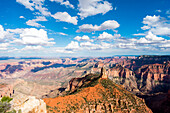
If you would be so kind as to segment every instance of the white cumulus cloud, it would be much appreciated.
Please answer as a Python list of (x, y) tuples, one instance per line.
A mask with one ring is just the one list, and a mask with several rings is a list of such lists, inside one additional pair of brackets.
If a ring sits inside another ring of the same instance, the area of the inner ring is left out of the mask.
[(22, 49), (23, 50), (39, 50), (43, 49), (43, 47), (38, 45), (39, 46), (27, 46)]
[(148, 16), (148, 15), (143, 19), (143, 23), (146, 24), (142, 27), (141, 28), (141, 29), (146, 30), (148, 30), (148, 32), (151, 32), (156, 35), (169, 36), (170, 36), (170, 25), (169, 23), (170, 21), (165, 19), (165, 18), (158, 16), (153, 15), (155, 16)]
[(143, 33), (139, 33), (135, 34), (132, 35), (136, 36), (145, 36), (147, 34)]
[(143, 24), (152, 25), (152, 26), (156, 24), (158, 24), (156, 23), (160, 20), (160, 16), (155, 16), (157, 15), (152, 16), (148, 16), (148, 14), (143, 20)]
[(37, 46), (39, 45), (50, 46), (56, 43), (51, 41), (55, 39), (52, 38), (48, 39), (47, 33), (46, 31), (42, 29), (38, 30), (34, 28), (26, 28), (26, 30), (25, 28), (21, 34), (20, 33), (20, 37), (19, 39), (17, 38), (12, 42), (15, 43), (21, 44), (25, 45), (34, 46), (38, 45)]
[(146, 39), (147, 39), (151, 41), (159, 41), (166, 40), (164, 38), (160, 37), (158, 37), (151, 32), (148, 32), (148, 35), (146, 35)]
[(141, 38), (138, 40), (137, 41), (138, 44), (148, 44), (152, 43), (152, 42), (143, 37), (144, 38)]
[(47, 21), (47, 19), (43, 16), (37, 16), (36, 19), (29, 20), (25, 23), (30, 26), (41, 27), (45, 27), (40, 24), (36, 22), (41, 21)]
[(89, 47), (94, 46), (94, 44), (90, 42), (84, 42), (80, 43), (80, 46), (83, 47)]
[(113, 20), (109, 20), (104, 22), (99, 26), (97, 25), (92, 26), (94, 25), (91, 24), (84, 24), (80, 26), (79, 25), (79, 29), (75, 32), (89, 32), (98, 31), (109, 30), (113, 30), (119, 27), (120, 25), (117, 21)]
[(66, 5), (64, 6), (69, 7), (73, 9), (74, 9), (74, 6), (71, 4), (70, 3), (68, 0), (64, 1), (65, 0), (49, 0), (52, 2), (56, 2), (61, 4), (62, 5)]
[(75, 25), (77, 25), (78, 20), (76, 19), (79, 17), (76, 16), (72, 17), (66, 12), (58, 12), (53, 15), (51, 16), (57, 20), (65, 22), (71, 23)]
[(90, 16), (96, 15), (99, 14), (103, 14), (103, 15), (114, 8), (112, 6), (108, 1), (100, 0), (79, 0), (78, 8), (79, 10), (78, 16), (79, 14), (82, 19), (87, 17)]
[(4, 29), (2, 25), (0, 25), (0, 42), (4, 40), (5, 36), (7, 33)]
[(78, 42), (74, 41), (70, 41), (72, 42), (68, 44), (65, 48), (65, 50), (69, 50), (67, 51), (71, 50), (70, 51), (79, 49), (79, 47), (80, 47)]
[(33, 1), (31, 4), (30, 0), (17, 0), (15, 1), (23, 5), (27, 8), (31, 10), (32, 12), (34, 9), (33, 7), (34, 5)]
[(151, 29), (150, 28), (150, 26), (146, 26), (146, 25), (140, 28), (143, 30)]
[(14, 29), (6, 29), (6, 31), (11, 33), (18, 34), (22, 33), (24, 29), (25, 28), (18, 28)]
[(81, 36), (83, 37), (78, 36), (77, 35), (74, 39), (78, 41), (92, 41), (94, 40), (90, 40), (90, 38), (86, 35)]
[(118, 34), (114, 34), (114, 37), (113, 35), (106, 32), (104, 32), (98, 36), (98, 39), (101, 40), (108, 40), (106, 41), (111, 40), (112, 40), (116, 38), (118, 38), (122, 35)]
[(170, 23), (168, 28), (168, 26), (161, 26), (154, 28), (150, 29), (150, 31), (157, 35), (163, 35), (170, 36)]
[(25, 19), (25, 17), (23, 16), (18, 17), (21, 18)]

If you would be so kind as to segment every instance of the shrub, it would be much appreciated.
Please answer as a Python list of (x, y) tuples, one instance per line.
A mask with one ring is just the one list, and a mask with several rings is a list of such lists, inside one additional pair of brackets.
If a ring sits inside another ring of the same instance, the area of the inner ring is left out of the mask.
[(5, 96), (1, 98), (3, 99), (0, 100), (0, 113), (16, 113), (16, 111), (15, 110), (9, 111), (11, 107), (11, 104), (9, 102), (13, 99), (7, 96)]
[(109, 88), (110, 89), (114, 86), (113, 82), (109, 79), (103, 79), (102, 78), (101, 83), (104, 88)]
[(0, 101), (1, 102), (3, 103), (6, 102), (8, 103), (13, 99), (7, 96), (6, 96), (2, 97), (2, 99)]

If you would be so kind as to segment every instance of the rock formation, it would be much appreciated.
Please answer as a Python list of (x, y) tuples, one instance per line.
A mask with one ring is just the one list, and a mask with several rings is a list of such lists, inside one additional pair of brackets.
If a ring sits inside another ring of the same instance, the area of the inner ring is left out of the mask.
[(0, 98), (4, 96), (8, 96), (11, 97), (12, 96), (14, 92), (13, 87), (12, 85), (6, 84), (2, 83), (4, 84), (0, 84)]
[(159, 63), (154, 64), (150, 64), (141, 66), (136, 72), (135, 70), (135, 74), (138, 80), (138, 87), (140, 91), (147, 93), (156, 92), (154, 91), (159, 92), (158, 90), (163, 88), (160, 87), (159, 89), (159, 85), (164, 86), (162, 87), (167, 87), (168, 85), (170, 89), (170, 85), (169, 86), (170, 81), (170, 63), (168, 62), (164, 64), (157, 64)]
[(67, 91), (73, 92), (77, 90), (77, 89), (82, 87), (88, 84), (92, 81), (99, 79), (101, 76), (97, 74), (89, 74), (84, 77), (80, 78), (72, 78), (69, 82), (67, 89)]
[(90, 83), (90, 82), (99, 78), (107, 79), (108, 77), (107, 72), (106, 74), (106, 70), (103, 66), (101, 69), (100, 77), (99, 74), (89, 74), (84, 77), (78, 78), (73, 78), (70, 80), (68, 85), (66, 91), (72, 91), (72, 92), (76, 90), (76, 89), (81, 87), (85, 85), (86, 84)]
[(103, 66), (101, 69), (101, 78), (107, 79), (108, 77), (107, 72), (106, 74), (106, 70)]
[(139, 93), (139, 90), (138, 89), (136, 80), (134, 72), (122, 66), (117, 64), (115, 67), (108, 69), (108, 74), (110, 79), (114, 81), (112, 82), (116, 82), (115, 83), (123, 85), (125, 89), (134, 93)]
[(15, 109), (17, 111), (21, 111), (21, 113), (47, 113), (46, 108), (46, 104), (43, 100), (39, 99), (37, 99), (33, 96), (17, 95), (17, 97), (13, 97), (15, 98), (10, 102), (12, 106), (11, 106), (12, 108), (10, 109)]
[[(128, 112), (133, 113), (131, 112), (146, 113), (152, 113), (152, 111), (145, 105), (144, 100), (141, 99), (136, 96), (125, 90), (122, 86), (114, 84), (111, 80), (107, 79), (102, 79), (100, 75), (98, 79), (91, 79), (94, 78), (90, 75), (88, 78), (88, 74), (86, 77), (81, 79), (77, 79), (76, 81), (81, 81), (85, 79), (89, 79), (88, 83), (87, 81), (81, 85), (82, 86), (77, 89), (73, 93), (71, 89), (71, 93), (68, 92), (65, 96), (53, 98), (45, 98), (44, 100), (48, 107), (48, 111), (55, 112), (55, 113), (60, 112), (80, 112), (78, 113), (90, 112), (88, 113), (95, 112), (106, 113), (117, 112), (121, 113)], [(72, 78), (72, 84), (75, 79), (73, 80)]]
[[(55, 97), (62, 94), (59, 89), (61, 86), (64, 90), (69, 83), (68, 90), (71, 94), (88, 85), (92, 87), (95, 85), (90, 81), (95, 81), (100, 76), (101, 68), (104, 67), (108, 70), (105, 73), (105, 70), (103, 74), (108, 76), (103, 76), (104, 80), (108, 77), (110, 80), (111, 78), (114, 83), (123, 85), (126, 90), (130, 91), (135, 94), (143, 94), (141, 95), (152, 94), (162, 92), (166, 92), (170, 87), (170, 56), (141, 56), (137, 58), (135, 57), (111, 57), (89, 58), (70, 58), (48, 59), (26, 60), (4, 61), (0, 61), (0, 83), (8, 84), (4, 88), (4, 85), (0, 86), (0, 94), (10, 96), (13, 92), (13, 88), (16, 94), (24, 93), (24, 94), (42, 98), (42, 96), (47, 98), (51, 97)], [(99, 76), (93, 77), (94, 74), (91, 74), (91, 76), (84, 76), (89, 73), (97, 73)], [(16, 84), (11, 87), (10, 84)], [(23, 82), (18, 79), (24, 80)]]
[(145, 65), (141, 66), (136, 72), (136, 74), (137, 76), (142, 78), (145, 79), (154, 79), (152, 80), (163, 82), (163, 81), (166, 82), (170, 82), (170, 63), (164, 64), (159, 64), (155, 63), (157, 64), (153, 64)]
[[(135, 71), (129, 69), (122, 66), (123, 65), (117, 64), (113, 67), (107, 70), (109, 71), (107, 72), (110, 79), (111, 79), (115, 82), (122, 85), (128, 90), (133, 92), (134, 93), (139, 93), (139, 92), (147, 94), (147, 93), (151, 93), (157, 91), (157, 92), (162, 91), (161, 89), (163, 88), (159, 87), (161, 88), (157, 87), (161, 84), (161, 86), (165, 87), (169, 87), (170, 88), (170, 68), (170, 62), (165, 62), (162, 64), (157, 64), (159, 63), (143, 65), (140, 67)], [(135, 63), (134, 65), (136, 65)]]

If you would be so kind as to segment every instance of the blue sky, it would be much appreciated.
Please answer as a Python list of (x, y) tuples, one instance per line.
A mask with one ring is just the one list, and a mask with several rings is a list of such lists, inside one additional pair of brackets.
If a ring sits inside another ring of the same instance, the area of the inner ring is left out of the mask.
[(82, 56), (102, 56), (125, 55), (138, 55), (149, 54), (160, 55), (164, 54), (169, 55), (170, 53), (170, 9), (170, 0), (7, 0), (0, 0), (0, 56), (29, 56), (48, 57), (71, 56), (75, 57)]

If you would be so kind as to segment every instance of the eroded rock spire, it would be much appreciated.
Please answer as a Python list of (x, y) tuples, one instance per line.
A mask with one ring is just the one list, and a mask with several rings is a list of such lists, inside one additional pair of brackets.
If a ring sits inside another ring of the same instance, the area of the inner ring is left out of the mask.
[(107, 72), (106, 74), (106, 70), (103, 66), (101, 69), (101, 78), (107, 79), (108, 77)]

